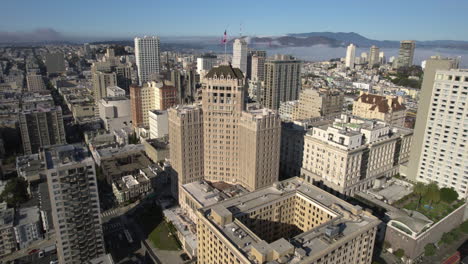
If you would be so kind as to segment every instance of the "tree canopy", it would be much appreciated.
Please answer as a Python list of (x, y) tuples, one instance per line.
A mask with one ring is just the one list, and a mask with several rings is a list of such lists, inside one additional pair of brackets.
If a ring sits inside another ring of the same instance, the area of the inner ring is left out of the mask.
[(26, 202), (29, 198), (28, 192), (27, 189), (28, 184), (27, 183), (23, 178), (19, 178), (17, 177), (8, 181), (3, 191), (0, 195), (0, 200), (3, 202), (7, 202), (8, 206), (13, 207), (19, 204)]

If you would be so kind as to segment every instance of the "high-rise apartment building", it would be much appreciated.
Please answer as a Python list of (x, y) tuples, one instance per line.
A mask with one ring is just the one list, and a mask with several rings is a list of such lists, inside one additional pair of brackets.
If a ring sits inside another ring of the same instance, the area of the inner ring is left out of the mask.
[(202, 80), (202, 106), (179, 106), (175, 108), (169, 109), (169, 139), (171, 146), (170, 150), (171, 164), (178, 174), (179, 185), (204, 178), (210, 181), (222, 181), (240, 184), (251, 191), (268, 185), (277, 180), (278, 176), (280, 132), (280, 120), (276, 112), (266, 109), (260, 109), (255, 106), (245, 107), (245, 78), (240, 70), (229, 65), (223, 65), (212, 69)]
[(237, 68), (241, 70), (245, 77), (247, 73), (247, 59), (248, 51), (247, 44), (244, 39), (236, 39), (233, 44), (233, 53), (232, 64), (234, 68)]
[(132, 85), (130, 89), (130, 97), (132, 116), (132, 122), (135, 127), (142, 126), (148, 128), (149, 126), (149, 110), (165, 110), (177, 104), (177, 91), (171, 82), (166, 81), (160, 82), (151, 81), (143, 84), (144, 86)]
[(387, 63), (385, 55), (386, 54), (382, 51), (380, 51), (379, 54), (379, 64), (383, 65)]
[(354, 206), (323, 190), (306, 182), (302, 179), (296, 177), (284, 181), (278, 182), (255, 191), (202, 208), (197, 211), (198, 217), (197, 231), (198, 261), (205, 264), (226, 263), (240, 263), (244, 264), (259, 263), (291, 263), (303, 264), (344, 263), (371, 264), (379, 220), (369, 212), (363, 210), (359, 206)]
[(297, 109), (293, 115), (293, 120), (300, 120), (323, 116), (333, 115), (341, 113), (343, 107), (344, 101), (344, 95), (342, 91), (331, 89), (317, 89), (310, 88), (306, 89), (303, 89), (300, 94)]
[(112, 72), (95, 71), (92, 74), (93, 92), (95, 103), (96, 104), (103, 98), (107, 96), (107, 88), (110, 87), (117, 86), (117, 77), (116, 73)]
[(414, 130), (414, 134), (417, 135), (414, 139), (412, 143), (410, 160), (408, 164), (408, 171), (406, 177), (416, 182), (422, 152), (424, 143), (423, 136), (426, 132), (427, 126), (427, 122), (431, 108), (432, 97), (435, 95), (434, 91), (434, 84), (437, 70), (447, 70), (459, 68), (458, 60), (449, 58), (445, 58), (434, 56), (427, 60), (426, 61), (426, 65), (424, 69), (424, 76), (419, 96), (418, 108), (416, 118), (416, 122)]
[(455, 70), (440, 70), (436, 71), (433, 83), (432, 95), (428, 107), (428, 114), (426, 120), (417, 120), (417, 122), (425, 122), (425, 128), (424, 133), (419, 135), (422, 139), (422, 145), (419, 150), (420, 155), (416, 177), (416, 180), (428, 183), (435, 182), (441, 187), (454, 188), (462, 198), (468, 197), (468, 117), (468, 70)]
[(350, 68), (351, 69), (355, 68), (354, 67), (355, 59), (356, 46), (355, 45), (351, 43), (347, 48), (345, 62), (345, 66)]
[(150, 110), (149, 113), (149, 119), (150, 137), (151, 139), (158, 138), (166, 137), (168, 134), (168, 115), (167, 111), (161, 110)]
[(45, 65), (47, 70), (47, 74), (49, 75), (54, 74), (60, 74), (65, 73), (66, 69), (65, 68), (65, 62), (63, 53), (47, 53), (45, 56)]
[(380, 49), (374, 45), (370, 47), (369, 58), (368, 62), (369, 68), (371, 68), (375, 65), (379, 65), (379, 57)]
[(343, 115), (332, 123), (312, 128), (309, 133), (305, 135), (304, 143), (303, 164), (301, 173), (306, 181), (320, 185), (331, 190), (351, 197), (356, 192), (365, 190), (373, 186), (375, 179), (389, 177), (398, 173), (400, 164), (408, 161), (413, 131), (409, 129), (393, 127), (384, 122), (372, 120), (363, 120)]
[(134, 39), (135, 47), (135, 52), (136, 62), (138, 70), (138, 74), (139, 84), (142, 85), (148, 81), (154, 80), (155, 75), (159, 74), (160, 70), (160, 42), (159, 37), (153, 36), (146, 36), (141, 38), (137, 37)]
[(394, 126), (404, 127), (405, 120), (406, 116), (406, 108), (403, 102), (403, 97), (397, 96), (398, 97), (390, 96), (383, 96), (367, 93), (361, 91), (359, 97), (354, 100), (352, 114), (361, 118), (372, 119), (376, 119), (384, 121)]
[(266, 61), (266, 51), (262, 51), (256, 50), (258, 51), (251, 51), (251, 80), (256, 81), (264, 81), (265, 59)]
[(19, 114), (19, 123), (23, 147), (25, 156), (27, 155), (39, 152), (40, 147), (49, 145), (62, 144), (66, 144), (66, 139), (61, 106), (53, 107), (54, 108), (38, 106), (36, 109), (23, 111)]
[(198, 58), (197, 59), (197, 73), (200, 74), (205, 74), (212, 68), (216, 65), (217, 61), (217, 56), (213, 54), (205, 54)]
[(281, 102), (297, 100), (301, 89), (301, 79), (300, 75), (301, 65), (301, 61), (297, 60), (291, 56), (287, 55), (278, 55), (267, 59), (265, 63), (264, 77), (265, 81), (263, 92), (261, 100), (262, 105), (270, 109), (277, 110), (279, 107)]
[(15, 208), (8, 208), (6, 202), (2, 202), (4, 203), (0, 203), (0, 257), (3, 257), (15, 251), (17, 246), (15, 238), (15, 234), (13, 226), (14, 226), (14, 222)]
[(405, 40), (400, 42), (400, 46), (399, 53), (398, 57), (395, 62), (396, 63), (395, 68), (405, 67), (409, 67), (413, 65), (414, 52), (416, 44), (417, 43), (413, 40)]
[(74, 145), (57, 145), (45, 147), (40, 158), (46, 162), (46, 173), (52, 209), (52, 215), (56, 236), (57, 254), (60, 263), (86, 263), (95, 258), (105, 254), (103, 235), (101, 224), (100, 210), (98, 190), (95, 172), (94, 162), (86, 147), (80, 144)]
[(46, 90), (46, 87), (43, 80), (42, 75), (34, 74), (29, 74), (26, 76), (27, 86), (27, 90), (30, 92), (42, 91)]

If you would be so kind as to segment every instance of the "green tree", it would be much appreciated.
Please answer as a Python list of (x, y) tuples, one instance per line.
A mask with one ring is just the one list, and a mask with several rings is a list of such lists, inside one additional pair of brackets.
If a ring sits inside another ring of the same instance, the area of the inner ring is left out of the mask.
[(460, 227), (461, 231), (465, 233), (468, 233), (468, 220), (464, 222), (460, 225)]
[(445, 202), (450, 203), (451, 203), (457, 200), (458, 198), (458, 193), (452, 188), (441, 188), (440, 191), (440, 199)]
[(3, 191), (0, 195), (0, 200), (3, 202), (7, 202), (8, 206), (13, 207), (22, 203), (26, 202), (29, 198), (29, 196), (27, 190), (28, 183), (22, 178), (20, 178), (16, 177), (8, 181)]
[(420, 207), (420, 203), (423, 196), (426, 192), (427, 190), (425, 185), (421, 182), (417, 182), (414, 186), (413, 191), (417, 196), (418, 194), (418, 202), (416, 210)]
[(396, 256), (399, 258), (401, 258), (405, 255), (405, 251), (404, 250), (400, 248), (401, 249), (396, 250), (394, 254)]
[(449, 244), (453, 242), (455, 239), (455, 238), (452, 232), (447, 232), (442, 235), (441, 242), (445, 244)]
[(437, 203), (440, 201), (440, 191), (436, 183), (433, 182), (433, 183), (428, 184), (426, 188), (427, 188), (427, 190), (424, 195), (426, 200), (430, 202), (430, 204), (431, 206), (434, 202)]
[(436, 252), (436, 248), (434, 244), (432, 243), (427, 244), (424, 248), (424, 252), (425, 256), (434, 256)]

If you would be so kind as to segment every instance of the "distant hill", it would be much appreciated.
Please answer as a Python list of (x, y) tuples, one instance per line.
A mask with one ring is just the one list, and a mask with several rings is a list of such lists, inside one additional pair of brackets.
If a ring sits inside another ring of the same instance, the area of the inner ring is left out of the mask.
[[(367, 38), (357, 33), (353, 32), (311, 32), (307, 33), (294, 33), (288, 34), (288, 36), (298, 38), (324, 37), (338, 41), (341, 41), (343, 47), (352, 43), (361, 47), (369, 47), (375, 45), (379, 47), (390, 48), (399, 48), (399, 41), (383, 40), (375, 40)], [(440, 48), (449, 48), (468, 49), (468, 41), (441, 40), (436, 40), (432, 41), (416, 41), (417, 47)]]

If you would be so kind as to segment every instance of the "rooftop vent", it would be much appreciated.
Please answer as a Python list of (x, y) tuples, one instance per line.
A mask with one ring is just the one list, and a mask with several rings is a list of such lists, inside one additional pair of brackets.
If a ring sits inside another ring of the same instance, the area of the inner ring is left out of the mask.
[(340, 234), (341, 229), (339, 225), (330, 225), (325, 228), (325, 235), (329, 238), (333, 238)]

